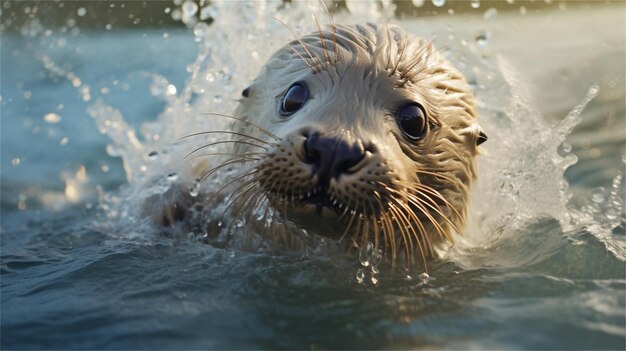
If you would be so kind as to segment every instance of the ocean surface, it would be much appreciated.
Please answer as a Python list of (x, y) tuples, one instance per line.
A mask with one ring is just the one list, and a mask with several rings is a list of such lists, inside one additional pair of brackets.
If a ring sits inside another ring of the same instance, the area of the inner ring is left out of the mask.
[[(468, 77), (478, 101), (481, 123), (489, 138), (479, 164), (480, 178), (475, 187), (469, 225), (457, 245), (423, 267), (394, 267), (384, 262), (373, 269), (356, 254), (316, 251), (289, 254), (206, 245), (198, 232), (165, 234), (136, 213), (137, 204), (152, 190), (144, 181), (148, 175), (171, 176), (173, 143), (192, 132), (221, 128), (225, 121), (208, 117), (205, 112), (231, 113), (241, 92), (268, 56), (291, 37), (291, 33), (271, 18), (276, 16), (301, 34), (315, 28), (311, 13), (328, 22), (318, 1), (283, 7), (271, 2), (217, 2), (204, 12), (172, 3), (172, 10), (188, 28), (79, 28), (73, 22), (58, 28), (45, 28), (35, 17), (20, 30), (2, 32), (0, 54), (1, 177), (0, 270), (0, 348), (5, 349), (603, 349), (626, 349), (626, 238), (624, 219), (626, 12), (624, 3), (553, 7), (539, 11), (496, 11), (483, 4), (485, 14), (470, 16), (446, 11), (445, 1), (439, 16), (398, 20), (387, 7), (347, 1), (350, 12), (334, 13), (335, 22), (394, 22), (433, 40)], [(214, 18), (211, 26), (196, 23), (202, 12)]]

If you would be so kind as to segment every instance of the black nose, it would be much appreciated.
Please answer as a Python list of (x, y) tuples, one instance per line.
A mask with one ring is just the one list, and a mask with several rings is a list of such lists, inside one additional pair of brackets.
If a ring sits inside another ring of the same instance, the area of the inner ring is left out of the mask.
[(349, 169), (359, 163), (365, 157), (365, 151), (361, 143), (354, 143), (350, 144), (341, 138), (323, 136), (318, 133), (313, 133), (308, 137), (304, 143), (305, 161), (306, 162), (315, 166), (314, 172), (319, 176), (321, 184), (327, 184), (331, 178), (335, 178), (346, 173), (350, 173)]

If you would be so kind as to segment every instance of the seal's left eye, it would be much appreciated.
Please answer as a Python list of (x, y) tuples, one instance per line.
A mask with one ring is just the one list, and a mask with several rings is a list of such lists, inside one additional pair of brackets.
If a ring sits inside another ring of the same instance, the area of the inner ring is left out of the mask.
[(426, 132), (428, 128), (428, 125), (426, 119), (426, 115), (421, 105), (417, 103), (411, 103), (400, 109), (397, 118), (398, 124), (407, 138), (413, 141), (420, 140)]
[(307, 87), (304, 83), (298, 82), (291, 85), (280, 100), (280, 116), (288, 116), (294, 113), (302, 107), (307, 100), (309, 96), (309, 92)]

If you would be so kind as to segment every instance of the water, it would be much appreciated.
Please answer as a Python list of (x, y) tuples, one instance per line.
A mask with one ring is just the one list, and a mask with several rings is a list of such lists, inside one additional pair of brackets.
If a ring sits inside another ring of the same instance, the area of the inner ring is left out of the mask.
[[(179, 160), (194, 144), (176, 140), (191, 133), (228, 127), (228, 122), (204, 113), (231, 113), (236, 99), (268, 55), (291, 36), (272, 16), (276, 16), (302, 33), (313, 30), (312, 11), (324, 22), (325, 14), (317, 2), (299, 4), (276, 11), (273, 3), (223, 3), (198, 7), (179, 1), (171, 5), (171, 15), (185, 23), (190, 30), (159, 29), (102, 31), (70, 26), (50, 32), (35, 20), (18, 33), (2, 33), (1, 261), (1, 347), (6, 349), (27, 348), (87, 349), (120, 348), (290, 348), (625, 349), (626, 252), (624, 225), (624, 33), (607, 24), (624, 25), (624, 4), (525, 12), (490, 11), (486, 4), (475, 1), (471, 5), (486, 12), (478, 16), (449, 15), (401, 22), (409, 30), (432, 38), (466, 74), (476, 90), (482, 126), (490, 137), (479, 165), (480, 179), (474, 191), (470, 224), (455, 248), (441, 252), (442, 259), (430, 262), (427, 275), (421, 267), (392, 268), (368, 245), (347, 254), (323, 249), (289, 254), (206, 245), (200, 232), (161, 233), (136, 212), (139, 203), (150, 194), (160, 194), (164, 188), (145, 179), (161, 176), (165, 184), (186, 178)], [(388, 21), (394, 12), (368, 3), (347, 2), (351, 15), (335, 13), (335, 22)], [(194, 195), (215, 184), (208, 181), (191, 188)], [(433, 1), (444, 14), (451, 2)], [(215, 19), (211, 26), (201, 26), (203, 15)], [(91, 11), (82, 7), (78, 16), (89, 16)], [(227, 227), (219, 222), (214, 231)]]

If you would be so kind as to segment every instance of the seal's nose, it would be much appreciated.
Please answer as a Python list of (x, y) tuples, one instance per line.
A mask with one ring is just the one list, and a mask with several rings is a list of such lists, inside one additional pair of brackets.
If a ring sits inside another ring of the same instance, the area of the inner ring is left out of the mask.
[(351, 144), (340, 138), (324, 136), (319, 133), (314, 133), (309, 135), (304, 143), (304, 161), (315, 166), (314, 173), (320, 177), (320, 182), (327, 184), (331, 178), (337, 178), (343, 174), (350, 173), (349, 169), (359, 163), (365, 157), (365, 150), (362, 143), (353, 143)]

